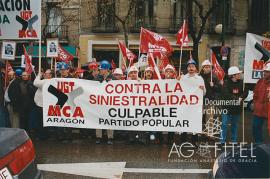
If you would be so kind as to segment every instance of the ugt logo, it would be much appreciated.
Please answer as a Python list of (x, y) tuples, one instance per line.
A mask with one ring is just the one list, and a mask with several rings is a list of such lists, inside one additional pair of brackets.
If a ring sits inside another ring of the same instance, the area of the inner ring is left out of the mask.
[(32, 18), (32, 11), (21, 11), (19, 17), (17, 14), (16, 19), (22, 26), (22, 28), (23, 29), (19, 30), (19, 38), (37, 38), (37, 34), (35, 30), (33, 28), (33, 24), (38, 20), (38, 16), (36, 15), (35, 14)]
[(57, 102), (56, 105), (49, 105), (48, 114), (48, 116), (68, 117), (78, 118), (83, 118), (84, 116), (81, 107), (77, 106), (76, 105), (74, 101), (75, 99), (83, 93), (83, 91), (82, 87), (81, 87), (74, 89), (75, 84), (73, 83), (75, 82), (69, 82), (59, 81), (57, 84), (57, 88), (56, 88), (52, 85), (51, 84), (48, 88), (48, 92), (55, 96), (57, 98)]

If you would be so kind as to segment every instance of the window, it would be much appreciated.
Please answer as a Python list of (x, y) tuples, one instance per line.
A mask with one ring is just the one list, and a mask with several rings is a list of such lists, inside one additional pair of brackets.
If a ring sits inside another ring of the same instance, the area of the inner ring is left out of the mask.
[(179, 28), (182, 24), (184, 19), (186, 19), (186, 13), (187, 1), (185, 0), (182, 0), (178, 1), (172, 1), (171, 6), (171, 24), (170, 31), (174, 33), (179, 30)]
[(249, 30), (250, 32), (259, 33), (264, 33), (270, 30), (270, 1), (268, 0), (251, 0), (249, 6), (250, 11), (249, 12)]
[[(224, 19), (225, 29), (225, 33), (227, 33), (232, 34), (236, 32), (235, 23), (235, 19), (233, 18), (232, 7), (232, 0), (224, 0), (224, 2), (219, 0), (213, 0), (212, 5), (217, 4), (219, 4), (218, 5), (212, 14), (210, 20), (210, 32), (214, 32), (215, 27), (219, 24), (223, 24), (223, 17)], [(225, 13), (224, 11), (225, 9)], [(219, 2), (216, 2), (217, 1)]]

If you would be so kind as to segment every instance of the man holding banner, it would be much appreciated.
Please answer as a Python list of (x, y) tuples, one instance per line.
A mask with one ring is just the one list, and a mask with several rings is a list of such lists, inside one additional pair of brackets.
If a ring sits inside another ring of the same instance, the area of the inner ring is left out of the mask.
[[(254, 109), (253, 116), (254, 114), (253, 121), (253, 134), (254, 140), (256, 144), (260, 144), (263, 143), (263, 127), (264, 121), (268, 119), (269, 107), (268, 109), (270, 98), (270, 64), (269, 62), (265, 64), (264, 69), (264, 77), (258, 81), (255, 87), (254, 92), (253, 100), (254, 102)], [(268, 121), (268, 129), (270, 132), (269, 123), (269, 118)]]

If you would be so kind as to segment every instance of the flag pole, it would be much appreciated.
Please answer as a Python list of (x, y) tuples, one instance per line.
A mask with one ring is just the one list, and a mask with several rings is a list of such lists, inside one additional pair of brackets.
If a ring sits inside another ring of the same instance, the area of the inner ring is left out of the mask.
[[(185, 35), (182, 35), (182, 40), (180, 53), (179, 66), (179, 77), (181, 75), (181, 71), (182, 61), (182, 56), (183, 46), (184, 40), (184, 36)], [(185, 33), (185, 26), (186, 24), (184, 19), (183, 32), (183, 34), (186, 34)]]
[[(209, 81), (213, 82), (213, 73), (212, 66), (211, 67), (211, 80)], [(213, 53), (211, 49), (210, 50), (210, 59), (212, 65), (212, 52)]]
[(7, 86), (8, 74), (8, 60), (6, 60), (6, 64), (5, 75), (5, 81), (4, 88), (6, 91)]
[(51, 68), (52, 70), (54, 60), (53, 56), (51, 59)]
[(42, 56), (41, 51), (41, 36), (39, 39), (39, 75), (41, 72), (41, 54)]
[[(54, 73), (55, 77), (58, 77), (56, 76), (57, 70), (57, 60), (55, 60), (54, 63), (54, 71), (55, 75)], [(52, 67), (51, 70), (53, 70)]]

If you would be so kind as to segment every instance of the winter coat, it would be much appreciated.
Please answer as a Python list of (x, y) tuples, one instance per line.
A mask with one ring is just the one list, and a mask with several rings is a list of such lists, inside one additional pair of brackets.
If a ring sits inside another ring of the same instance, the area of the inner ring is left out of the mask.
[(253, 114), (259, 117), (267, 118), (268, 116), (268, 104), (269, 102), (268, 93), (270, 90), (270, 81), (268, 81), (264, 79), (260, 79), (257, 83), (254, 89), (254, 94), (253, 98), (254, 106), (254, 110)]

